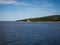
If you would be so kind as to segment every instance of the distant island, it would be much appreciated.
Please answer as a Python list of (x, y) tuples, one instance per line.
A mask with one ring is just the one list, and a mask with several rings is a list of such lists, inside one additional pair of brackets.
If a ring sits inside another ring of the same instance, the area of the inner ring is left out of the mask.
[(50, 16), (47, 16), (43, 17), (31, 18), (19, 20), (15, 20), (18, 21), (29, 22), (60, 22), (60, 15), (54, 15)]

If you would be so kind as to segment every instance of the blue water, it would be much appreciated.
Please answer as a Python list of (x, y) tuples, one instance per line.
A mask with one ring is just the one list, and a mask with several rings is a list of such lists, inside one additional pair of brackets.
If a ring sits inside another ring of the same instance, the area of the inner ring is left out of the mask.
[(60, 23), (54, 22), (56, 23), (48, 23), (44, 22), (46, 23), (40, 22), (35, 22), (37, 23), (31, 22), (32, 23), (22, 22), (16, 22), (10, 21), (12, 22), (8, 21), (9, 22), (5, 21), (0, 21), (0, 45), (60, 45)]

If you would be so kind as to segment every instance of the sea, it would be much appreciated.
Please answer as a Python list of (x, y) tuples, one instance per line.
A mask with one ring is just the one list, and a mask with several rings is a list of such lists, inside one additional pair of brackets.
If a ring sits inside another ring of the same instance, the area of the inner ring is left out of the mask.
[(0, 45), (60, 45), (60, 22), (23, 22), (9, 21), (0, 21)]

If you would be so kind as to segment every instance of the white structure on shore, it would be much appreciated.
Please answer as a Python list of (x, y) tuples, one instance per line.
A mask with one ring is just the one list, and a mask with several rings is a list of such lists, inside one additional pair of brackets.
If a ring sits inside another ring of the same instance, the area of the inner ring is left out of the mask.
[(27, 22), (31, 22), (32, 21), (28, 19)]

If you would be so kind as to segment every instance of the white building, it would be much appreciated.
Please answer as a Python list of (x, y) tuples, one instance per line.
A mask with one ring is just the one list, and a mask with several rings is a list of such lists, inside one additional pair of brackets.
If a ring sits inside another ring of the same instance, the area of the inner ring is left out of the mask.
[(32, 21), (28, 19), (27, 22), (31, 22)]

